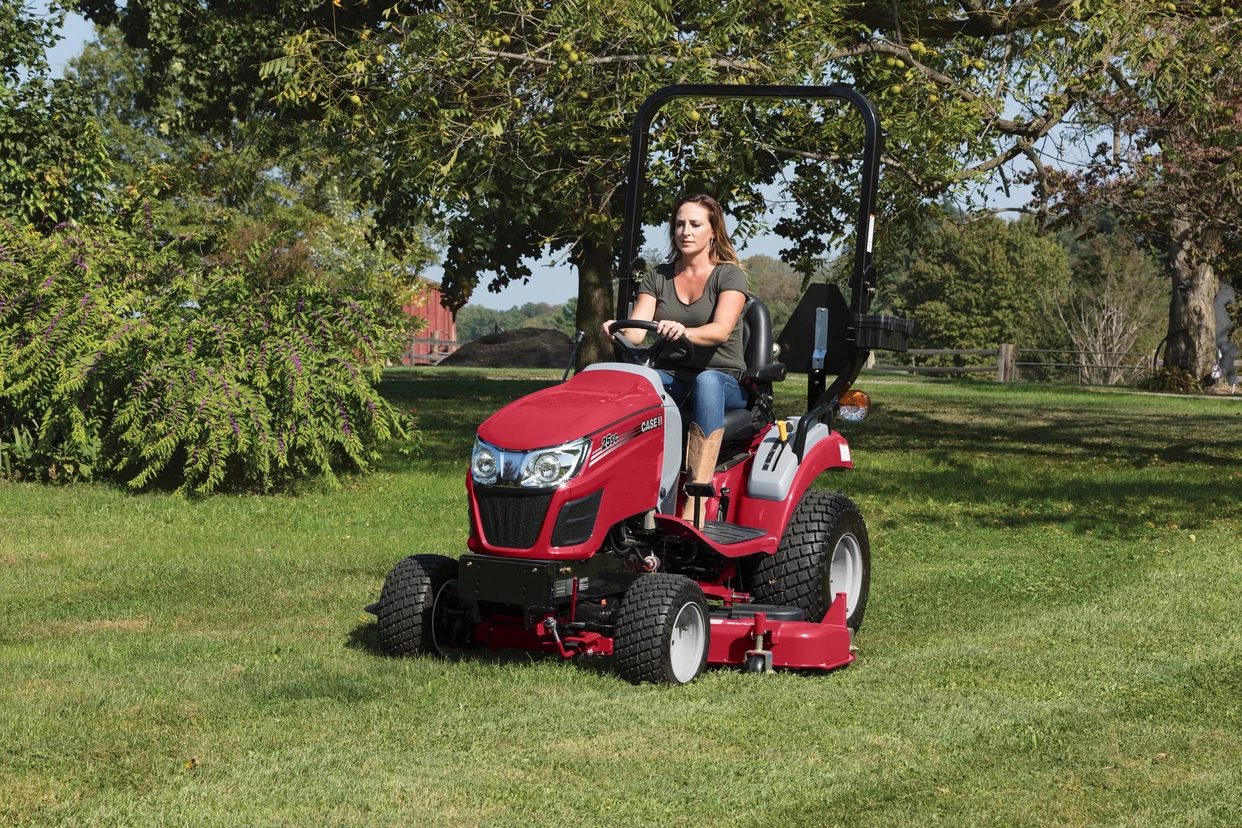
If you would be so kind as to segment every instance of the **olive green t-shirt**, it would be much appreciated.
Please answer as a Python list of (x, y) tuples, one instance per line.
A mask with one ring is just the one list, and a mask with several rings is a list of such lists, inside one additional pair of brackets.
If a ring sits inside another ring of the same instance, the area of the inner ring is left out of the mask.
[[(652, 295), (656, 300), (655, 320), (671, 320), (692, 328), (704, 326), (711, 321), (719, 296), (723, 291), (734, 290), (747, 294), (747, 284), (744, 272), (734, 264), (718, 264), (712, 269), (701, 298), (687, 305), (677, 295), (675, 288), (674, 263), (665, 263), (647, 272), (640, 285), (638, 293)], [(657, 364), (656, 368), (675, 369), (679, 372), (695, 372), (705, 369), (742, 371), (746, 368), (742, 346), (742, 320), (740, 316), (728, 339), (717, 346), (695, 346), (694, 356), (683, 364)]]

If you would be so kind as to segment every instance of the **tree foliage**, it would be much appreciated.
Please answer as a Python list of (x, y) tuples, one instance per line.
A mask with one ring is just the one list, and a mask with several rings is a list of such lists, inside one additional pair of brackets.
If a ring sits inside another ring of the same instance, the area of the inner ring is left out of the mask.
[(897, 287), (893, 302), (897, 310), (915, 321), (920, 347), (974, 349), (993, 348), (1002, 343), (1011, 343), (1020, 348), (1057, 347), (1060, 343), (1045, 299), (1057, 291), (1065, 292), (1070, 277), (1064, 249), (1053, 240), (1039, 235), (1035, 221), (1027, 219), (1009, 223), (994, 217), (963, 224), (950, 221), (937, 222), (926, 230), (911, 257), (906, 277)]
[(1165, 284), (1158, 263), (1135, 243), (1131, 235), (1118, 229), (1111, 216), (1102, 216), (1095, 225), (1077, 234), (1066, 232), (1058, 237), (1069, 253), (1071, 279), (1068, 285), (1054, 287), (1049, 299), (1074, 349), (1080, 352), (1080, 380), (1094, 384), (1110, 385), (1133, 379), (1134, 372), (1114, 367), (1121, 364), (1138, 364), (1136, 360), (1121, 357), (1140, 348), (1149, 354), (1161, 337), (1163, 328), (1160, 324), (1161, 307), (1166, 301)]
[(1219, 279), (1242, 285), (1237, 229), (1242, 220), (1242, 73), (1235, 54), (1242, 43), (1242, 24), (1229, 4), (1131, 4), (1135, 35), (1128, 48), (1084, 74), (1075, 90), (1080, 99), (1079, 140), (1099, 140), (1088, 165), (1069, 173), (1050, 172), (1045, 182), (1068, 224), (1082, 223), (1103, 209), (1119, 216), (1137, 240), (1157, 251), (1170, 279), (1166, 359), (1198, 379), (1206, 376), (1216, 357), (1213, 305)]
[(5, 475), (52, 481), (81, 478), (121, 479), (136, 488), (159, 482), (202, 494), (227, 484), (267, 489), (307, 474), (331, 477), (341, 469), (368, 469), (384, 440), (412, 435), (411, 421), (380, 397), (374, 387), (384, 361), (399, 353), (407, 339), (404, 316), (360, 291), (325, 288), (297, 273), (272, 273), (264, 244), (256, 244), (229, 263), (182, 269), (173, 249), (153, 247), (148, 239), (117, 230), (65, 227), (47, 235), (0, 224), (0, 431)]
[[(852, 83), (878, 102), (889, 138), (882, 210), (890, 223), (924, 211), (928, 196), (967, 189), (963, 182), (994, 175), (1017, 160), (1035, 157), (1031, 146), (1060, 122), (1076, 101), (1064, 81), (1100, 56), (1100, 44), (1081, 36), (1083, 29), (1116, 27), (1120, 18), (1079, 2), (1008, 4), (799, 2), (774, 0), (751, 4), (575, 0), (551, 4), (471, 2), (305, 10), (292, 0), (264, 4), (242, 14), (230, 3), (208, 0), (200, 13), (162, 4), (139, 10), (106, 0), (78, 4), (100, 22), (118, 22), (128, 40), (151, 55), (150, 91), (187, 98), (183, 113), (210, 118), (263, 108), (323, 129), (323, 140), (356, 152), (382, 227), (396, 234), (420, 222), (446, 229), (445, 285), (451, 301), (462, 304), (485, 273), (501, 282), (531, 278), (526, 261), (562, 247), (580, 271), (579, 326), (592, 331), (612, 309), (610, 287), (623, 197), (628, 125), (647, 94), (669, 83)], [(765, 209), (763, 186), (788, 175), (791, 203), (775, 229), (791, 241), (786, 257), (805, 275), (821, 269), (830, 250), (851, 236), (855, 196), (859, 126), (834, 107), (679, 101), (656, 122), (648, 222), (663, 223), (668, 202), (683, 188), (705, 189), (721, 197), (745, 235)], [(246, 91), (235, 82), (257, 67), (264, 86)], [(283, 39), (273, 36), (272, 18), (283, 21)]]
[(0, 0), (0, 218), (45, 229), (69, 220), (93, 220), (103, 215), (102, 202), (109, 166), (100, 128), (89, 117), (88, 103), (75, 84), (61, 79), (51, 79), (44, 52), (57, 40), (56, 31), (64, 13), (55, 12), (43, 18), (34, 14), (23, 0)]
[(406, 303), (419, 283), (416, 276), (431, 260), (431, 240), (416, 227), (401, 250), (389, 245), (376, 225), (374, 208), (364, 203), (333, 155), (279, 130), (263, 115), (222, 124), (206, 131), (176, 127), (169, 100), (149, 100), (143, 91), (148, 57), (127, 45), (115, 30), (105, 29), (70, 65), (67, 75), (89, 99), (93, 116), (101, 126), (113, 167), (112, 185), (142, 199), (150, 224), (166, 237), (178, 238), (178, 248), (196, 257), (225, 262), (264, 239), (270, 242), (270, 254), (286, 267), (307, 268), (326, 286), (376, 290), (396, 306)]
[[(100, 23), (114, 23), (151, 58), (146, 93), (181, 100), (180, 117), (218, 122), (272, 112), (346, 156), (378, 208), (377, 222), (395, 237), (420, 224), (445, 228), (446, 297), (459, 306), (488, 274), (498, 284), (532, 277), (526, 262), (554, 249), (566, 249), (579, 271), (579, 327), (592, 331), (612, 310), (610, 286), (617, 249), (628, 126), (642, 98), (668, 83), (849, 83), (876, 101), (888, 139), (880, 204), (882, 229), (906, 222), (918, 225), (945, 195), (981, 211), (1025, 169), (1039, 191), (1033, 210), (1045, 216), (1059, 185), (1042, 152), (1056, 135), (1096, 136), (1113, 129), (1142, 103), (1172, 123), (1193, 124), (1206, 88), (1236, 53), (1237, 15), (1215, 2), (1041, 0), (1037, 2), (843, 2), (788, 0), (737, 3), (570, 0), (554, 3), (482, 2), (315, 5), (279, 0), (241, 7), (227, 0), (206, 0), (194, 7), (81, 0), (78, 5)], [(744, 235), (761, 220), (766, 185), (785, 179), (789, 202), (773, 229), (790, 241), (783, 257), (805, 275), (821, 270), (838, 244), (851, 242), (858, 146), (858, 126), (832, 107), (677, 101), (655, 123), (648, 223), (661, 224), (668, 202), (683, 188), (706, 189), (722, 199)]]

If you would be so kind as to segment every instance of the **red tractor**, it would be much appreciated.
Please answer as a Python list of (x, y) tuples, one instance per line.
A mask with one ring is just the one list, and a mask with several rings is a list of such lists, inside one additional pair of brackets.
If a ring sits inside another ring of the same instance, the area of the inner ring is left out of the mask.
[[(854, 661), (852, 639), (863, 618), (869, 591), (870, 548), (865, 523), (857, 506), (842, 493), (809, 488), (823, 471), (852, 469), (850, 446), (832, 423), (865, 417), (868, 398), (850, 387), (872, 349), (905, 350), (911, 327), (906, 320), (867, 314), (875, 280), (870, 264), (881, 141), (877, 114), (866, 98), (846, 86), (672, 86), (655, 93), (641, 106), (633, 129), (622, 256), (636, 265), (649, 126), (660, 105), (675, 97), (762, 97), (846, 100), (865, 120), (865, 141), (856, 248), (849, 304), (835, 285), (813, 284), (775, 344), (768, 310), (754, 298), (743, 313), (748, 409), (727, 412), (723, 445), (712, 483), (686, 487), (705, 504), (704, 528), (682, 519), (683, 416), (650, 366), (663, 347), (683, 354), (694, 347), (686, 339), (639, 348), (618, 337), (618, 362), (593, 364), (567, 381), (521, 398), (493, 414), (479, 427), (466, 480), (470, 521), (468, 552), (458, 560), (434, 554), (406, 557), (391, 570), (375, 605), (381, 647), (389, 654), (454, 654), (471, 645), (544, 651), (564, 656), (613, 656), (616, 669), (627, 680), (679, 684), (691, 681), (709, 664), (739, 665), (761, 673), (780, 667), (832, 669)], [(772, 411), (772, 383), (785, 379), (787, 367), (808, 374), (807, 413), (779, 420)], [(655, 325), (628, 318), (635, 283), (622, 279), (614, 330)]]

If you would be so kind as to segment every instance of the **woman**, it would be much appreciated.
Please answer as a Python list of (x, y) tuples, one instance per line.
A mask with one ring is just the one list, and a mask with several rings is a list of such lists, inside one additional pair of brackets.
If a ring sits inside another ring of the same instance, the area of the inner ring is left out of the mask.
[[(705, 194), (685, 195), (676, 202), (670, 224), (671, 260), (646, 273), (630, 318), (656, 322), (658, 335), (671, 342), (684, 335), (696, 346), (693, 358), (676, 365), (663, 358), (655, 366), (669, 394), (680, 404), (689, 399), (693, 409), (687, 440), (687, 483), (708, 483), (712, 479), (724, 431), (724, 411), (746, 407), (746, 395), (738, 383), (746, 367), (743, 354), (741, 316), (747, 300), (746, 279), (725, 228), (722, 210), (715, 199)], [(634, 329), (618, 332), (637, 345), (644, 339), (646, 331)], [(694, 519), (696, 499), (687, 498), (683, 520)], [(607, 330), (614, 319), (603, 325), (604, 339), (615, 339)], [(698, 509), (701, 529), (703, 508)]]

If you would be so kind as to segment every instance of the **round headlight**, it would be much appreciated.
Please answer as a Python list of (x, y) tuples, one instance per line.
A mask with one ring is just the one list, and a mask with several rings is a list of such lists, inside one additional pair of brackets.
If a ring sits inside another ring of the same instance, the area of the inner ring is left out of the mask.
[(484, 480), (495, 477), (497, 472), (497, 465), (495, 457), (492, 452), (485, 448), (481, 448), (475, 452), (472, 462), (472, 470), (476, 478)]
[(555, 453), (547, 452), (536, 457), (532, 465), (534, 475), (541, 483), (550, 484), (554, 482), (560, 477), (562, 469), (559, 457)]

